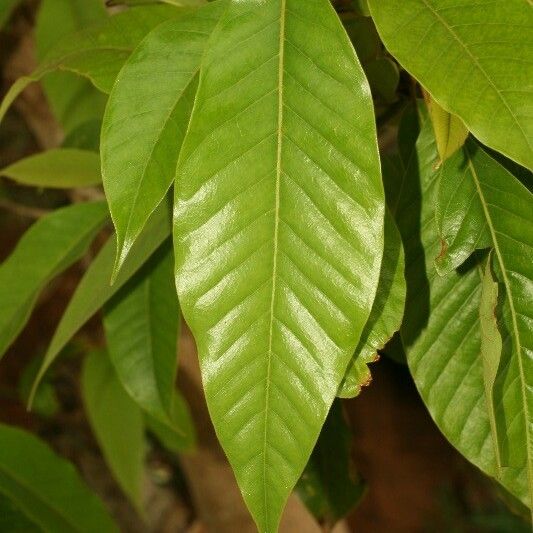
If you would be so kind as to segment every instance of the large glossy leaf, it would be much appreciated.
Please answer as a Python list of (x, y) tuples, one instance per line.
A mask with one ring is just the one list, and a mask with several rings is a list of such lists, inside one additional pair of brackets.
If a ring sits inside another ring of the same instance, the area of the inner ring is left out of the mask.
[(179, 306), (173, 278), (174, 261), (171, 243), (166, 242), (108, 304), (105, 311), (104, 324), (111, 360), (124, 387), (143, 410), (167, 425), (173, 426), (171, 416), (177, 366), (177, 341), (180, 317)]
[[(403, 239), (406, 258), (407, 299), (405, 316), (401, 331), (410, 369), (418, 389), (433, 418), (448, 440), (469, 460), (490, 476), (497, 476), (496, 460), (485, 397), (479, 319), (482, 274), (479, 257), (475, 255), (458, 271), (454, 270), (444, 277), (438, 275), (433, 261), (442, 249), (435, 221), (435, 205), (438, 181), (443, 168), (438, 169), (438, 153), (431, 123), (426, 121), (401, 183), (391, 183), (387, 188), (398, 196), (390, 203)], [(499, 480), (511, 493), (524, 502), (528, 501), (527, 473), (525, 468), (504, 468)], [(507, 379), (499, 386), (498, 397), (505, 402), (514, 397), (518, 382)], [(516, 431), (515, 421), (508, 420), (506, 429), (510, 436)]]
[[(124, 66), (111, 93), (103, 122), (101, 150), (105, 189), (116, 230), (118, 242), (117, 268), (119, 268), (150, 215), (164, 197), (174, 177), (179, 152), (187, 129), (196, 91), (201, 58), (209, 37), (227, 3), (220, 0), (185, 16), (163, 24), (150, 33), (131, 56)], [(133, 151), (131, 141), (136, 143)]]
[(0, 169), (0, 176), (6, 176), (21, 184), (39, 187), (60, 188), (85, 187), (99, 184), (101, 180), (100, 162), (98, 154), (94, 152), (69, 148), (63, 148), (46, 151), (20, 160), (3, 169)]
[(371, 380), (371, 374), (368, 364), (377, 360), (379, 356), (378, 351), (383, 349), (386, 344), (399, 329), (402, 321), (406, 297), (405, 266), (403, 247), (400, 234), (393, 219), (388, 210), (385, 219), (385, 246), (377, 292), (371, 313), (363, 331), (359, 344), (351, 361), (338, 393), (338, 397), (351, 398), (356, 396), (361, 392), (361, 387), (369, 384)]
[(340, 400), (336, 400), (332, 406), (309, 461), (297, 486), (298, 493), (315, 518), (324, 526), (324, 530), (328, 531), (332, 529), (334, 525), (356, 507), (364, 495), (366, 488), (364, 483), (355, 471), (351, 458), (351, 432), (345, 421)]
[[(46, 55), (56, 44), (61, 39), (107, 18), (105, 7), (101, 0), (41, 0), (35, 26), (35, 43), (38, 61), (42, 61)], [(57, 72), (45, 76), (42, 83), (47, 99), (56, 117), (67, 133), (86, 121), (102, 116), (105, 104), (105, 97), (88, 80), (66, 72)]]
[(384, 204), (370, 91), (350, 42), (329, 0), (232, 1), (212, 37), (204, 59), (193, 116), (179, 160), (174, 213), (178, 287), (183, 313), (196, 338), (208, 404), (218, 437), (231, 463), (246, 502), (261, 532), (275, 532), (286, 500), (306, 464), (370, 312), (377, 286), (383, 249)]
[(531, 86), (533, 82), (533, 62), (530, 57), (533, 43), (533, 10), (526, 0), (476, 0), (460, 2), (445, 0), (369, 0), (371, 12), (381, 37), (389, 50), (409, 72), (414, 75), (445, 110), (459, 116), (479, 140), (525, 166), (533, 169), (533, 151), (531, 145), (533, 133)]
[(81, 532), (92, 533), (96, 531), (104, 533), (118, 531), (100, 501), (85, 485), (71, 464), (56, 455), (42, 442), (24, 431), (0, 424), (0, 492), (13, 502), (19, 510), (43, 531), (50, 532)]
[(0, 356), (2, 355), (26, 323), (40, 293), (51, 279), (83, 256), (91, 242), (104, 223), (107, 217), (107, 207), (105, 203), (96, 202), (76, 205), (58, 210), (35, 223), (24, 235), (11, 255), (0, 266)]
[(33, 387), (33, 393), (46, 371), (59, 355), (61, 351), (82, 326), (115, 294), (148, 259), (169, 235), (171, 231), (167, 204), (163, 204), (153, 215), (131, 253), (121, 272), (112, 286), (110, 282), (114, 263), (115, 246), (114, 237), (111, 237), (93, 261), (79, 284), (55, 332)]
[(142, 489), (144, 454), (145, 450), (143, 414), (123, 388), (108, 357), (105, 352), (92, 352), (85, 358), (81, 379), (82, 392), (86, 410), (92, 429), (101, 448), (106, 462), (118, 483), (138, 510), (142, 512)]
[(533, 305), (533, 213), (533, 195), (513, 176), (473, 142), (469, 140), (462, 151), (448, 161), (443, 168), (437, 199), (436, 217), (442, 240), (442, 249), (438, 259), (441, 272), (447, 273), (450, 267), (460, 265), (477, 248), (491, 247), (494, 251), (495, 272), (502, 286), (503, 322), (499, 325), (507, 338), (498, 379), (501, 386), (506, 388), (506, 397), (499, 407), (500, 411), (499, 417), (509, 424), (499, 436), (504, 435), (511, 465), (529, 465), (530, 489), (533, 502)]
[(40, 80), (45, 75), (56, 70), (66, 70), (88, 78), (97, 88), (106, 93), (110, 92), (117, 75), (124, 63), (138, 44), (154, 27), (179, 13), (174, 6), (157, 6), (135, 8), (106, 19), (101, 23), (92, 26), (73, 36), (69, 35), (62, 39), (50, 50), (37, 69), (30, 75), (21, 78), (9, 89), (0, 106), (0, 122), (13, 101), (30, 83)]

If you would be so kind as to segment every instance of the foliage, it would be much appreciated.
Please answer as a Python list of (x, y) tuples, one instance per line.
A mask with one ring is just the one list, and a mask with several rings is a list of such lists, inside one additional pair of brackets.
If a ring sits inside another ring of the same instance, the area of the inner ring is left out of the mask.
[[(391, 349), (403, 354), (422, 398), (442, 433), (463, 455), (525, 505), (533, 506), (533, 208), (531, 182), (533, 8), (524, 0), (360, 0), (332, 3), (328, 0), (119, 1), (128, 8), (110, 16), (98, 1), (71, 0), (66, 8), (44, 0), (35, 32), (41, 65), (13, 85), (0, 106), (0, 120), (26, 85), (42, 79), (50, 106), (66, 135), (63, 146), (17, 161), (0, 171), (1, 175), (22, 185), (58, 189), (86, 189), (99, 196), (102, 183), (106, 202), (78, 202), (43, 217), (30, 228), (0, 268), (0, 356), (23, 329), (44, 287), (85, 254), (101, 230), (108, 238), (90, 262), (61, 319), (33, 383), (32, 401), (48, 369), (84, 324), (102, 308), (107, 352), (90, 352), (83, 365), (82, 386), (88, 418), (112, 473), (142, 515), (141, 485), (146, 428), (173, 452), (182, 452), (194, 445), (193, 425), (185, 402), (175, 385), (181, 311), (196, 340), (205, 394), (213, 424), (259, 532), (276, 532), (288, 496), (296, 486), (315, 517), (330, 528), (360, 500), (365, 488), (350, 464), (350, 432), (342, 418), (340, 399), (357, 396), (372, 379), (368, 365)], [(0, 504), (14, 521), (27, 520), (46, 530), (113, 530), (110, 519), (66, 464), (27, 433), (1, 426), (7, 443), (0, 452)], [(26, 489), (8, 474), (23, 453)], [(63, 517), (56, 513), (66, 486), (77, 495)], [(60, 19), (61, 34), (53, 36), (54, 12)], [(84, 500), (91, 509), (72, 520)], [(45, 489), (53, 474), (57, 491)], [(116, 233), (109, 238), (108, 213)], [(0, 17), (7, 21), (11, 1)]]

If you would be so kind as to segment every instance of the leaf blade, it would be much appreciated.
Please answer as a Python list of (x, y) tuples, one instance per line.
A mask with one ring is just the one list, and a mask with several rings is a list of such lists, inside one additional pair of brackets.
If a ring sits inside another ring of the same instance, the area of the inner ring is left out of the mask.
[(21, 184), (38, 187), (58, 188), (85, 187), (97, 185), (102, 182), (99, 155), (91, 151), (68, 148), (60, 148), (46, 151), (20, 160), (0, 170), (0, 174), (9, 178)]
[[(107, 207), (104, 201), (84, 204), (78, 204), (58, 210), (35, 223), (23, 236), (12, 254), (0, 266), (0, 299), (2, 303), (2, 313), (0, 313), (0, 357), (25, 325), (41, 291), (51, 279), (83, 256), (92, 241), (107, 219)], [(35, 257), (35, 250), (40, 250), (39, 257)]]
[[(226, 3), (219, 1), (179, 18), (160, 25), (145, 38), (126, 62), (110, 95), (103, 122), (101, 150), (105, 189), (118, 238), (116, 271), (118, 271), (131, 247), (150, 215), (164, 197), (172, 182), (180, 149), (188, 124), (196, 90), (200, 62), (208, 39)], [(125, 136), (135, 138), (136, 150), (132, 152), (130, 144), (123, 141)], [(179, 61), (179, 71), (175, 68)]]
[(41, 441), (26, 432), (4, 425), (0, 425), (0, 438), (2, 442), (0, 449), (0, 492), (6, 494), (31, 521), (48, 531), (83, 532), (89, 533), (94, 531), (111, 532), (118, 531), (100, 500), (87, 488), (71, 464), (56, 455)]
[(369, 0), (370, 9), (379, 32), (388, 49), (408, 71), (412, 73), (445, 110), (460, 117), (471, 132), (483, 143), (497, 150), (526, 167), (533, 168), (533, 151), (529, 140), (533, 137), (530, 102), (523, 102), (533, 79), (533, 65), (530, 60), (531, 32), (533, 13), (529, 4), (521, 0), (483, 0), (467, 5), (451, 5), (443, 0)]
[[(370, 311), (379, 274), (382, 251), (384, 205), (369, 88), (350, 43), (328, 1), (297, 2), (269, 0), (265, 2), (231, 2), (211, 40), (202, 69), (194, 112), (178, 165), (174, 219), (177, 266), (177, 284), (184, 315), (197, 340), (206, 395), (217, 434), (234, 469), (244, 497), (261, 531), (275, 531), (286, 499), (304, 467)], [(342, 205), (341, 228), (331, 228), (333, 197)], [(340, 250), (356, 264), (364, 263), (366, 275), (346, 267), (339, 257)], [(316, 205), (321, 194), (330, 199), (319, 206), (329, 215), (324, 219)], [(369, 241), (368, 254), (360, 250), (362, 232)], [(356, 182), (368, 193), (359, 197), (354, 192)], [(316, 190), (307, 187), (298, 176), (316, 184)], [(307, 257), (307, 265), (293, 252), (298, 249)], [(358, 143), (353, 140), (353, 125), (357, 123)], [(371, 148), (363, 153), (358, 148), (364, 141)], [(332, 265), (320, 253), (324, 246)], [(337, 62), (327, 60), (333, 49)], [(286, 383), (287, 371), (292, 375), (292, 384)], [(318, 383), (313, 379), (317, 371), (322, 377)], [(342, 106), (346, 124), (338, 115)], [(309, 38), (309, 30), (321, 38)], [(319, 148), (310, 149), (313, 138)]]

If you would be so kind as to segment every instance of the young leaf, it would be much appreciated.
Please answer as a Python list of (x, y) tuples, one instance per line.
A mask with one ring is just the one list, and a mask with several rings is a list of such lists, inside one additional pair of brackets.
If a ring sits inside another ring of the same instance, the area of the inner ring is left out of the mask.
[(20, 430), (0, 424), (0, 494), (6, 495), (15, 505), (24, 514), (43, 531), (71, 533), (119, 532), (99, 499), (87, 488), (72, 465), (52, 452), (44, 443), (32, 435)]
[(24, 235), (13, 252), (0, 266), (0, 300), (1, 304), (0, 323), (0, 358), (26, 323), (40, 293), (50, 280), (83, 256), (95, 236), (102, 227), (107, 218), (108, 213), (106, 204), (101, 202), (74, 205), (58, 210), (36, 222)]
[(142, 514), (142, 487), (145, 444), (144, 439), (144, 425), (142, 413), (123, 388), (117, 377), (106, 352), (91, 352), (85, 359), (81, 379), (82, 390), (85, 406), (91, 427), (102, 450), (106, 462), (118, 483), (138, 511)]
[(35, 381), (29, 403), (31, 404), (36, 388), (46, 371), (59, 355), (61, 351), (82, 326), (127, 282), (169, 235), (171, 231), (167, 204), (163, 204), (153, 215), (131, 253), (123, 269), (117, 278), (114, 285), (109, 285), (113, 268), (115, 249), (114, 236), (109, 240), (96, 257), (80, 282), (57, 328)]
[[(402, 236), (406, 257), (407, 303), (401, 334), (407, 354), (409, 367), (422, 398), (439, 428), (455, 447), (469, 460), (490, 476), (497, 476), (496, 462), (485, 396), (479, 318), (481, 291), (481, 278), (478, 267), (479, 258), (474, 256), (458, 271), (452, 270), (445, 278), (437, 274), (433, 260), (439, 253), (441, 245), (435, 222), (435, 203), (439, 178), (444, 169), (437, 169), (438, 153), (431, 123), (426, 120), (416, 146), (415, 155), (410, 158), (401, 186), (390, 185), (386, 188), (397, 193), (397, 198), (391, 197), (391, 207)], [(497, 379), (498, 413), (505, 409), (510, 415), (513, 406), (519, 386), (516, 370), (516, 358), (510, 366), (507, 348), (502, 359), (503, 379)], [(516, 497), (524, 502), (528, 501), (527, 467), (506, 467), (498, 480)], [(523, 436), (513, 422), (514, 416), (503, 417), (503, 433), (523, 444)], [(509, 335), (503, 339), (504, 348), (509, 345)], [(445, 163), (445, 167), (452, 161), (453, 157)]]
[(178, 287), (183, 313), (196, 338), (206, 396), (218, 437), (231, 463), (246, 502), (262, 533), (275, 532), (287, 497), (303, 471), (370, 312), (377, 286), (383, 249), (384, 202), (371, 97), (368, 85), (350, 42), (329, 0), (232, 1), (212, 37), (205, 55), (192, 119), (180, 156), (177, 172), (174, 226)]
[(174, 262), (171, 243), (167, 242), (156, 251), (150, 259), (110, 302), (105, 311), (104, 324), (110, 356), (120, 381), (128, 393), (143, 410), (166, 425), (173, 426), (171, 416), (177, 366), (177, 343), (180, 315), (173, 275)]
[(297, 485), (298, 493), (315, 518), (325, 526), (324, 531), (330, 531), (336, 523), (347, 515), (361, 500), (365, 493), (365, 485), (354, 471), (350, 455), (351, 451), (351, 433), (344, 419), (341, 401), (335, 400), (329, 413), (309, 461)]
[(16, 81), (5, 96), (0, 106), (0, 122), (13, 101), (30, 83), (38, 81), (46, 74), (58, 70), (66, 70), (88, 78), (102, 92), (109, 93), (119, 71), (133, 50), (146, 35), (156, 26), (179, 13), (173, 6), (142, 6), (108, 18), (102, 22), (90, 27), (74, 36), (70, 35), (61, 40), (57, 44), (45, 57), (38, 68), (31, 74)]
[(446, 111), (426, 92), (425, 96), (430, 118), (433, 124), (437, 147), (440, 156), (441, 162), (445, 161), (464, 145), (469, 133), (460, 118)]
[(478, 0), (470, 2), (450, 2), (446, 0), (368, 0), (373, 19), (387, 48), (398, 60), (428, 91), (445, 110), (460, 117), (469, 130), (485, 144), (501, 152), (526, 167), (533, 168), (533, 152), (530, 141), (533, 137), (532, 99), (528, 97), (533, 77), (533, 64), (531, 60), (531, 47), (533, 43), (533, 10), (526, 0)]
[(530, 297), (533, 292), (533, 222), (533, 195), (517, 179), (472, 141), (468, 141), (461, 152), (447, 161), (443, 168), (437, 200), (436, 216), (443, 243), (439, 261), (448, 267), (460, 265), (477, 248), (491, 247), (494, 251), (496, 274), (502, 283), (503, 293), (503, 316), (509, 344), (509, 367), (504, 373), (514, 377), (517, 386), (513, 388), (514, 395), (508, 392), (505, 412), (514, 422), (512, 429), (505, 432), (511, 465), (528, 465), (531, 497), (533, 502), (533, 331), (531, 327), (533, 320), (533, 308)]
[[(188, 124), (197, 87), (200, 62), (208, 39), (227, 3), (221, 0), (182, 17), (161, 25), (148, 35), (131, 56), (124, 66), (111, 93), (103, 122), (101, 151), (104, 185), (116, 231), (118, 240), (116, 269), (119, 269), (150, 215), (167, 193), (175, 174), (177, 160)], [(131, 149), (131, 143), (127, 140), (135, 140), (135, 151)]]
[(385, 218), (385, 246), (377, 292), (370, 316), (364, 329), (358, 346), (352, 359), (337, 395), (342, 398), (351, 398), (356, 396), (361, 392), (361, 387), (369, 383), (372, 378), (368, 364), (376, 360), (380, 351), (400, 327), (404, 311), (406, 292), (404, 253), (400, 235), (393, 218), (387, 210)]
[(498, 433), (497, 417), (495, 411), (494, 388), (502, 354), (502, 338), (498, 328), (496, 313), (498, 302), (498, 284), (492, 273), (492, 253), (488, 258), (482, 282), (480, 305), (481, 358), (483, 363), (483, 375), (487, 408), (492, 434), (492, 438), (498, 469), (500, 469), (504, 463), (501, 456)]
[(5, 168), (0, 170), (0, 175), (8, 177), (21, 184), (38, 187), (59, 188), (85, 187), (99, 184), (101, 180), (100, 161), (98, 154), (90, 151), (66, 148), (48, 150), (20, 160)]
[[(46, 55), (56, 44), (61, 39), (107, 18), (107, 14), (103, 2), (99, 0), (41, 0), (35, 27), (35, 42), (38, 60), (42, 61)], [(42, 83), (47, 99), (55, 116), (63, 127), (64, 131), (68, 133), (81, 124), (85, 122), (102, 116), (105, 105), (105, 97), (87, 80), (67, 72), (55, 72), (45, 76)]]

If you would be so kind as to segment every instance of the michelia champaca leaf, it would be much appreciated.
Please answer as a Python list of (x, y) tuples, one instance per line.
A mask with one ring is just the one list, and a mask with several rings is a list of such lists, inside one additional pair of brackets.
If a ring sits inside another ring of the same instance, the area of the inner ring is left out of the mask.
[[(453, 270), (446, 276), (440, 276), (435, 269), (434, 260), (442, 248), (435, 221), (435, 204), (439, 179), (444, 168), (453, 161), (453, 157), (438, 169), (439, 157), (431, 123), (427, 119), (416, 145), (415, 155), (411, 157), (401, 187), (387, 187), (400, 194), (390, 205), (403, 238), (406, 260), (407, 298), (405, 315), (401, 331), (410, 369), (418, 389), (433, 418), (445, 436), (464, 456), (488, 475), (495, 477), (516, 497), (527, 504), (529, 500), (527, 468), (525, 464), (503, 468), (499, 478), (485, 394), (479, 313), (481, 299), (483, 258), (476, 254), (458, 270)], [(504, 429), (500, 434), (522, 446), (521, 456), (525, 455), (526, 443), (524, 439), (522, 407), (516, 400), (520, 385), (517, 371), (517, 358), (509, 359), (509, 350), (505, 349), (500, 370), (501, 375), (496, 382), (497, 412), (508, 414), (498, 419)], [(504, 347), (510, 345), (511, 338), (507, 331), (503, 340)], [(461, 177), (460, 173), (456, 178), (457, 184)]]
[(114, 237), (111, 237), (93, 261), (80, 282), (56, 330), (34, 383), (30, 400), (30, 405), (37, 386), (47, 370), (67, 344), (82, 326), (132, 277), (169, 235), (171, 230), (167, 203), (165, 203), (154, 213), (131, 253), (127, 262), (112, 286), (110, 282), (114, 263), (115, 246)]
[(83, 256), (93, 239), (104, 224), (108, 217), (107, 205), (103, 202), (93, 202), (70, 206), (56, 211), (35, 223), (24, 235), (13, 252), (0, 266), (0, 358), (26, 323), (41, 291), (53, 278)]
[(287, 498), (305, 466), (369, 316), (377, 286), (383, 252), (384, 203), (370, 90), (349, 40), (329, 0), (231, 0), (211, 38), (204, 59), (192, 119), (178, 162), (174, 216), (177, 285), (183, 313), (196, 338), (208, 406), (220, 441), (232, 465), (245, 500), (261, 532), (275, 532)]
[(20, 160), (0, 170), (0, 176), (5, 176), (21, 184), (38, 187), (57, 188), (69, 188), (93, 186), (101, 183), (100, 159), (97, 153), (91, 151), (68, 148), (59, 148), (39, 153)]
[(85, 485), (72, 465), (58, 456), (41, 441), (32, 435), (18, 429), (4, 425), (0, 426), (0, 494), (7, 496), (21, 513), (27, 516), (30, 521), (38, 527), (40, 531), (70, 533), (119, 532), (101, 501)]
[(474, 141), (468, 141), (462, 151), (447, 161), (443, 168), (437, 198), (436, 217), (442, 240), (442, 249), (436, 262), (447, 272), (450, 265), (459, 266), (477, 248), (492, 247), (494, 255), (495, 274), (502, 287), (503, 321), (500, 325), (507, 339), (507, 352), (502, 354), (502, 368), (497, 379), (512, 386), (506, 397), (500, 417), (513, 417), (512, 431), (499, 432), (499, 436), (506, 436), (509, 457), (502, 460), (503, 465), (529, 465), (530, 487), (533, 498), (533, 305), (531, 297), (533, 291), (533, 196), (524, 185), (478, 146)]
[(138, 511), (142, 514), (142, 491), (145, 448), (143, 414), (124, 389), (117, 377), (108, 355), (103, 350), (87, 354), (84, 362), (81, 378), (81, 386), (85, 407), (90, 424), (108, 466), (120, 486)]
[(399, 329), (401, 324), (405, 305), (406, 292), (404, 252), (400, 234), (392, 217), (387, 210), (385, 221), (385, 246), (377, 292), (370, 316), (361, 336), (359, 343), (337, 395), (343, 398), (352, 398), (359, 394), (362, 386), (369, 384), (371, 380), (371, 375), (368, 364), (377, 360), (378, 356), (378, 351), (384, 348), (386, 344)]
[(445, 110), (460, 117), (469, 130), (483, 143), (499, 151), (526, 167), (533, 168), (533, 151), (530, 143), (533, 138), (533, 100), (528, 96), (533, 80), (533, 63), (531, 59), (531, 47), (533, 43), (533, 10), (527, 0), (478, 0), (470, 2), (450, 2), (446, 0), (368, 0), (370, 9), (380, 35), (388, 49), (398, 60), (428, 91)]
[[(166, 22), (149, 34), (134, 52), (124, 66), (110, 95), (102, 128), (101, 154), (105, 189), (118, 240), (117, 257), (117, 270), (119, 269), (150, 215), (164, 197), (174, 177), (178, 156), (188, 124), (196, 90), (201, 59), (209, 37), (227, 3), (220, 0), (180, 18)], [(131, 149), (133, 141), (136, 149)]]
[(179, 13), (175, 7), (160, 5), (135, 8), (108, 18), (80, 32), (74, 36), (70, 35), (59, 41), (49, 52), (34, 72), (17, 80), (5, 96), (0, 106), (0, 122), (13, 101), (30, 83), (38, 81), (47, 73), (59, 70), (69, 71), (88, 78), (97, 88), (106, 93), (110, 92), (117, 75), (124, 63), (141, 40), (156, 26)]
[(151, 258), (109, 303), (105, 310), (104, 323), (110, 357), (121, 383), (130, 395), (145, 412), (170, 426), (174, 425), (171, 416), (177, 366), (177, 343), (180, 315), (173, 274), (174, 260), (171, 243), (167, 242), (155, 252)]

